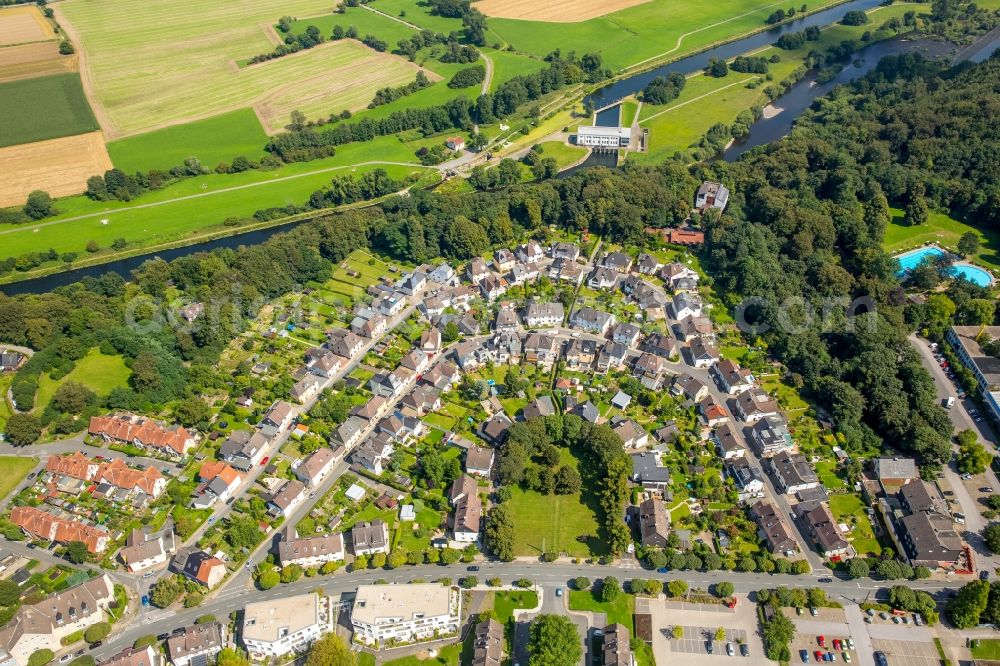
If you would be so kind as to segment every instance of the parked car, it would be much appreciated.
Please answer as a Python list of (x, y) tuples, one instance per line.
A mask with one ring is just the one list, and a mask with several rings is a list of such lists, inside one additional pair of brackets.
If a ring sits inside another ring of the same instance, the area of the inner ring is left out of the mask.
[(988, 487), (983, 487), (979, 488), (979, 491), (983, 493), (993, 493), (995, 492), (993, 488), (986, 486)]
[(842, 656), (845, 663), (851, 663), (852, 660), (850, 655), (848, 652), (844, 651), (843, 653), (842, 651)]
[(871, 617), (875, 615), (875, 613), (874, 609), (869, 608), (866, 612), (869, 617)]
[(842, 644), (840, 639), (833, 639), (832, 644), (834, 649), (836, 650), (840, 650)]
[(472, 565), (472, 566), (467, 567), (467, 571), (472, 572), (478, 572), (480, 569), (480, 567), (476, 565)]
[(740, 652), (742, 656), (747, 657), (749, 656), (749, 649), (747, 644), (745, 643), (741, 643), (740, 646)]
[(157, 641), (162, 641), (167, 639), (170, 635), (170, 634), (166, 632), (161, 634), (157, 635)]
[(707, 640), (705, 644), (706, 651), (709, 655), (713, 653), (713, 644), (711, 640)]
[(846, 640), (847, 645), (849, 649), (853, 649), (855, 648), (855, 644), (852, 638), (848, 637)]
[(59, 658), (59, 663), (64, 663), (68, 661), (72, 658), (72, 653), (68, 653), (63, 655)]
[(665, 566), (658, 569), (657, 568), (657, 573), (663, 574), (668, 573), (669, 569), (669, 568)]
[(555, 596), (558, 597), (562, 597), (563, 592), (561, 587), (557, 587), (555, 590)]
[(826, 644), (824, 635), (820, 635), (818, 636), (817, 637), (817, 644), (822, 647), (825, 647)]
[(818, 616), (818, 611), (816, 607), (810, 607), (810, 612), (813, 617)]
[(814, 651), (814, 656), (817, 662), (823, 661), (823, 655), (822, 651), (818, 650)]
[(833, 662), (837, 661), (836, 654), (832, 652), (827, 652), (828, 661)]
[(732, 642), (728, 642), (726, 648), (727, 654), (730, 656), (734, 656), (735, 652), (734, 646)]
[(809, 663), (809, 654), (807, 650), (805, 649), (801, 649), (800, 652), (800, 659), (802, 663)]
[(141, 598), (141, 605), (144, 606), (148, 606), (149, 604), (149, 599), (148, 595), (143, 595)]
[(261, 460), (260, 465), (263, 466), (264, 466), (269, 462), (270, 458), (271, 457), (266, 456)]
[(887, 658), (884, 653), (880, 651), (875, 651), (874, 655), (877, 666), (888, 666)]
[(833, 579), (830, 577), (822, 577), (818, 579), (818, 582), (823, 583), (832, 583)]
[(914, 623), (918, 626), (923, 626), (924, 622), (922, 616), (918, 613), (914, 613)]

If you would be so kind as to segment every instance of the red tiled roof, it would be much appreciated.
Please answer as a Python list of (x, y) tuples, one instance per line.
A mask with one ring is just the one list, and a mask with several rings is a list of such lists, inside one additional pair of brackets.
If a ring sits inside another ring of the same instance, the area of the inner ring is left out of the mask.
[(108, 536), (105, 532), (76, 521), (62, 519), (39, 509), (27, 506), (19, 506), (12, 509), (10, 520), (28, 533), (46, 539), (66, 543), (73, 541), (82, 541), (87, 547), (89, 552), (94, 553), (99, 552), (99, 540)]
[(185, 454), (185, 443), (194, 437), (184, 428), (180, 426), (166, 427), (162, 424), (150, 419), (127, 414), (102, 417), (95, 416), (91, 418), (89, 429), (90, 434), (104, 436), (114, 440), (125, 442), (138, 442), (144, 445), (164, 449), (170, 449), (180, 455)]
[(54, 455), (49, 457), (46, 463), (46, 470), (53, 473), (67, 476), (81, 480), (90, 480), (93, 476), (89, 469), (92, 465), (96, 465), (85, 455), (81, 451), (77, 451), (72, 454), (63, 456), (59, 455)]
[(242, 475), (226, 463), (221, 461), (205, 461), (199, 472), (199, 477), (206, 482), (210, 482), (217, 477), (221, 477), (229, 486), (236, 480), (242, 479)]

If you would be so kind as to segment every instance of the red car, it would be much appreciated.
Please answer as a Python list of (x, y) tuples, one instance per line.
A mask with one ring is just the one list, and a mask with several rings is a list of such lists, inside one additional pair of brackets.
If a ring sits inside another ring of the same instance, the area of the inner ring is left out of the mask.
[(833, 648), (838, 651), (841, 650), (841, 644), (842, 644), (840, 639), (833, 639), (832, 644), (833, 642)]
[(820, 634), (817, 638), (817, 642), (819, 646), (825, 647), (825, 636), (821, 635)]
[(265, 457), (261, 460), (260, 465), (262, 466), (266, 465), (268, 463), (269, 459), (269, 457)]
[(823, 660), (824, 654), (821, 650), (816, 650), (814, 653), (815, 660), (818, 662), (822, 662)]

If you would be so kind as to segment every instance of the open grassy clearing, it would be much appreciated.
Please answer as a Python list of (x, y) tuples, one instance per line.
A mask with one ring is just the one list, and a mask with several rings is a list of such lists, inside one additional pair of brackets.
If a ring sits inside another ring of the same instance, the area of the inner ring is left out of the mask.
[(0, 9), (0, 46), (4, 46), (56, 39), (52, 25), (42, 14), (37, 6), (22, 5)]
[(211, 174), (186, 180), (131, 202), (97, 202), (81, 196), (59, 200), (56, 205), (60, 215), (51, 220), (14, 226), (0, 230), (0, 258), (51, 247), (60, 252), (74, 251), (82, 254), (88, 240), (95, 240), (105, 249), (116, 238), (125, 238), (133, 247), (155, 245), (220, 228), (227, 217), (248, 218), (262, 208), (304, 203), (311, 193), (329, 183), (330, 179), (339, 174), (359, 175), (376, 168), (384, 168), (393, 178), (402, 179), (412, 173), (425, 173), (429, 169), (419, 166), (381, 165), (357, 165), (374, 155), (386, 160), (406, 162), (413, 156), (395, 137), (384, 137), (375, 141), (343, 147), (336, 156), (311, 162), (294, 164), (275, 171), (251, 171), (230, 175)]
[(360, 38), (370, 34), (386, 42), (390, 49), (394, 49), (400, 40), (410, 38), (418, 32), (404, 23), (391, 19), (362, 7), (345, 7), (343, 15), (330, 12), (316, 16), (301, 18), (292, 24), (291, 33), (296, 34), (304, 32), (310, 26), (316, 26), (326, 38), (330, 38), (334, 25), (339, 25), (346, 30), (349, 26), (354, 26)]
[(517, 76), (529, 75), (544, 69), (546, 64), (543, 60), (512, 52), (492, 49), (483, 49), (494, 64), (494, 72), (490, 87), (491, 92), (497, 89), (500, 85)]
[(892, 208), (892, 220), (886, 229), (883, 246), (888, 253), (895, 254), (931, 242), (937, 243), (948, 248), (955, 248), (961, 235), (967, 232), (974, 232), (980, 239), (980, 249), (971, 259), (995, 270), (1000, 270), (1000, 235), (997, 231), (975, 227), (956, 220), (943, 213), (931, 211), (926, 222), (918, 226), (908, 226), (903, 223), (903, 210)]
[[(0, 125), (0, 147), (33, 142), (85, 133), (98, 129), (97, 123), (86, 99), (79, 75), (75, 73), (65, 73), (48, 76), (18, 80), (0, 84), (0, 117), (3, 121)], [(39, 113), (42, 108), (45, 112)]]
[(36, 465), (38, 461), (34, 458), (18, 456), (0, 456), (0, 468), (4, 471), (0, 478), (0, 501), (10, 493)]
[(328, 68), (332, 53), (327, 49), (314, 49), (284, 65), (285, 58), (239, 71), (234, 62), (272, 49), (275, 43), (272, 25), (280, 15), (311, 16), (329, 10), (329, 4), (320, 0), (208, 0), (197, 5), (197, 12), (184, 0), (163, 0), (154, 4), (137, 0), (123, 0), (112, 4), (79, 0), (71, 0), (56, 7), (58, 18), (85, 54), (84, 62), (93, 82), (96, 100), (104, 109), (112, 136), (132, 134), (215, 115), (245, 106), (273, 88), (291, 81), (319, 75)]
[(76, 55), (65, 56), (59, 54), (57, 42), (47, 41), (0, 48), (0, 83), (23, 79), (77, 71), (78, 60)]
[(611, 603), (602, 602), (596, 595), (600, 586), (595, 586), (594, 590), (569, 590), (569, 610), (580, 611), (601, 612), (606, 613), (608, 624), (620, 623), (626, 626), (632, 633), (634, 625), (633, 618), (635, 608), (635, 598), (632, 594), (619, 593), (616, 599)]
[[(489, 22), (490, 33), (521, 51), (543, 56), (558, 47), (564, 52), (575, 51), (579, 54), (596, 51), (601, 53), (607, 66), (616, 71), (662, 55), (680, 56), (700, 49), (710, 44), (764, 28), (764, 20), (780, 4), (770, 0), (722, 0), (712, 3), (678, 3), (671, 0), (653, 0), (602, 17), (576, 23), (554, 25), (548, 22), (493, 18)], [(811, 10), (832, 4), (833, 0), (809, 4)]]
[(564, 168), (577, 162), (583, 158), (587, 153), (586, 147), (571, 145), (557, 141), (549, 141), (539, 144), (543, 149), (542, 158), (555, 158), (557, 163), (560, 168)]
[[(764, 76), (731, 71), (724, 77), (716, 78), (701, 74), (689, 77), (683, 90), (676, 100), (666, 105), (654, 105), (644, 104), (639, 114), (639, 125), (649, 129), (649, 150), (645, 153), (631, 153), (628, 158), (641, 163), (659, 162), (698, 143), (708, 130), (715, 124), (731, 124), (741, 112), (766, 102), (763, 84), (751, 89), (746, 85), (754, 80), (763, 81)], [(865, 31), (872, 31), (888, 19), (902, 16), (913, 9), (914, 4), (902, 3), (888, 7), (880, 7), (870, 11), (871, 22), (863, 26), (832, 25), (824, 28), (819, 41), (811, 42), (796, 50), (787, 50), (771, 47), (758, 51), (754, 55), (768, 58), (777, 54), (781, 61), (771, 64), (769, 69), (775, 81), (781, 81), (802, 65), (810, 51), (822, 50), (848, 39), (858, 39)]]
[(183, 163), (188, 157), (196, 157), (207, 167), (212, 168), (221, 161), (230, 162), (234, 157), (242, 155), (255, 160), (263, 155), (267, 137), (253, 109), (246, 108), (198, 121), (175, 126), (107, 143), (108, 151), (115, 166), (127, 172), (167, 169)]
[(39, 377), (38, 390), (35, 397), (35, 412), (42, 413), (59, 386), (71, 381), (84, 385), (100, 396), (106, 396), (115, 388), (126, 386), (131, 373), (130, 369), (126, 366), (121, 356), (112, 356), (104, 355), (96, 348), (89, 351), (87, 355), (80, 359), (69, 373), (57, 380), (52, 379), (47, 372)]
[(400, 18), (423, 29), (433, 30), (447, 35), (453, 31), (461, 29), (461, 19), (432, 15), (430, 11), (430, 4), (419, 0), (379, 0), (372, 7), (378, 11), (390, 16)]
[(649, 0), (553, 0), (547, 2), (539, 2), (535, 0), (479, 0), (474, 6), (488, 16), (504, 18), (561, 23), (569, 23), (585, 21), (648, 2)]
[[(604, 546), (598, 541), (597, 504), (596, 498), (584, 491), (584, 495), (545, 495), (515, 487), (509, 500), (515, 523), (515, 553), (519, 555), (539, 555), (544, 552), (564, 552), (574, 557), (587, 557), (601, 552)], [(568, 450), (560, 449), (563, 464), (575, 464), (576, 460)], [(585, 537), (586, 541), (579, 541), (577, 537)]]
[(972, 641), (971, 650), (971, 654), (975, 659), (988, 660), (1000, 660), (1000, 639), (977, 639)]
[(111, 163), (100, 131), (0, 148), (0, 171), (4, 176), (0, 181), (0, 206), (22, 205), (31, 191), (41, 189), (56, 197), (78, 194), (85, 189), (87, 178), (110, 168)]

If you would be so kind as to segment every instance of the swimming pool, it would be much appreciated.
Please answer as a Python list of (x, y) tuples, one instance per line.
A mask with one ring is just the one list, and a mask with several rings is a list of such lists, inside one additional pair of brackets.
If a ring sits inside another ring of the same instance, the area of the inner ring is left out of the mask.
[[(940, 246), (932, 245), (909, 251), (895, 257), (901, 266), (896, 275), (901, 277), (918, 266), (925, 260), (932, 260), (946, 253)], [(990, 287), (994, 281), (993, 277), (988, 271), (967, 263), (956, 263), (948, 270), (951, 276), (967, 280), (981, 287)]]

